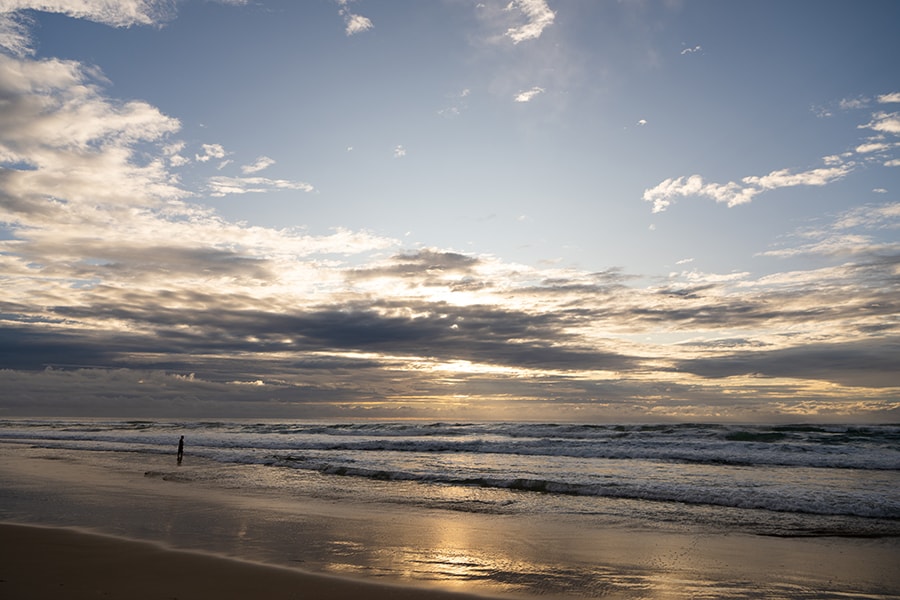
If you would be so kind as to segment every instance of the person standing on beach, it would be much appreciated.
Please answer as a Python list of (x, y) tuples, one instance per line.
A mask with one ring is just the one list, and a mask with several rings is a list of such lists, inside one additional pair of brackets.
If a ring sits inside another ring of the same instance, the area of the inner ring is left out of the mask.
[(177, 454), (177, 462), (180, 466), (183, 458), (184, 444), (184, 436), (182, 435), (179, 440)]

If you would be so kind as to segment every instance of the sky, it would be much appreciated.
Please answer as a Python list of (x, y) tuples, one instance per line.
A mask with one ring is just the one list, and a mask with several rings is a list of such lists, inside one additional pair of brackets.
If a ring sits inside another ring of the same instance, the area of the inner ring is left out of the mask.
[(0, 418), (20, 416), (378, 420), (529, 420), (595, 422), (900, 422), (900, 8), (896, 0), (305, 0), (0, 0)]

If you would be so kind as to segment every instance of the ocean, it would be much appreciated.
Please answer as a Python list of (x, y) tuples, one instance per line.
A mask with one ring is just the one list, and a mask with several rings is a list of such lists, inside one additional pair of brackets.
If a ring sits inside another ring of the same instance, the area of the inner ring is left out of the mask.
[[(833, 536), (871, 538), (900, 536), (900, 425), (813, 425), (660, 424), (656, 425), (518, 423), (335, 423), (216, 421), (14, 420), (0, 420), (0, 444), (52, 451), (58, 457), (87, 456), (93, 463), (143, 472), (145, 478), (288, 497), (295, 494), (328, 501), (341, 499), (471, 513), (510, 515), (596, 517), (628, 527), (675, 531), (734, 532), (767, 536)], [(178, 439), (185, 437), (184, 469), (174, 462)], [(22, 518), (21, 514), (4, 514), (0, 505), (0, 518)], [(186, 468), (202, 460), (204, 469)]]

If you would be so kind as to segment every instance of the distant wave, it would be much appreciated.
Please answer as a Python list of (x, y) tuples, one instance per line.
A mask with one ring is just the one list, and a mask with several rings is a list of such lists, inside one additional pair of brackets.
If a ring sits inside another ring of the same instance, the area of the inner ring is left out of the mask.
[[(0, 439), (29, 439), (32, 443), (77, 442), (110, 445), (110, 449), (128, 450), (132, 446), (169, 444), (168, 431), (195, 431), (194, 446), (267, 449), (273, 452), (310, 451), (506, 454), (524, 456), (544, 456), (622, 460), (638, 459), (743, 466), (770, 465), (877, 470), (900, 470), (900, 426), (849, 427), (804, 425), (740, 427), (720, 425), (637, 425), (471, 424), (350, 424), (328, 425), (306, 424), (242, 424), (211, 422), (192, 422), (161, 425), (143, 421), (114, 422), (103, 425), (65, 422), (50, 428), (13, 421), (0, 424)], [(216, 435), (195, 437), (205, 432)]]

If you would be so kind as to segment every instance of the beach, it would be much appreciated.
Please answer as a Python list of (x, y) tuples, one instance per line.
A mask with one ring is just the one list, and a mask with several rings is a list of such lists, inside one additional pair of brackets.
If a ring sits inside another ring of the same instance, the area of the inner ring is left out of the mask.
[(306, 573), (298, 570), (223, 558), (209, 554), (179, 551), (155, 544), (81, 532), (68, 529), (0, 524), (0, 596), (9, 600), (124, 598), (135, 600), (183, 599), (217, 599), (224, 600), (252, 598), (283, 600), (314, 597), (323, 600), (338, 600), (354, 598), (388, 598), (400, 600), (427, 597), (436, 600), (464, 599), (477, 597), (431, 590), (426, 593), (421, 589)]
[[(419, 483), (376, 481), (255, 465), (222, 465), (187, 454), (183, 465), (177, 466), (172, 455), (86, 451), (1, 443), (0, 452), (0, 522), (41, 527), (0, 526), (0, 594), (3, 598), (98, 597), (149, 598), (270, 598), (447, 597), (458, 594), (506, 598), (847, 598), (900, 598), (900, 542), (895, 535), (760, 535), (683, 525), (624, 521), (611, 515), (547, 513), (526, 510), (485, 512), (451, 509), (458, 501), (404, 503), (402, 496), (426, 493)], [(517, 490), (505, 492), (524, 503), (543, 501), (547, 495)], [(366, 492), (379, 486), (397, 495), (395, 502), (383, 493)], [(479, 502), (479, 490), (470, 490), (466, 503)], [(461, 494), (456, 488), (443, 488), (445, 494)]]
[[(258, 598), (274, 600), (308, 598), (339, 600), (360, 598), (379, 599), (474, 600), (478, 598), (525, 597), (520, 594), (469, 594), (432, 587), (382, 583), (360, 577), (335, 577), (297, 569), (239, 560), (213, 554), (183, 551), (153, 543), (130, 540), (72, 529), (0, 524), (0, 595), (9, 600), (124, 598), (135, 600), (182, 599), (231, 599)], [(828, 556), (812, 556), (803, 561), (822, 569), (817, 578), (809, 573), (795, 572), (790, 585), (778, 581), (779, 572), (764, 572), (761, 568), (771, 564), (771, 557), (762, 556), (769, 546), (763, 543), (756, 551), (741, 555), (744, 576), (755, 574), (757, 578), (728, 581), (729, 569), (721, 571), (722, 578), (702, 583), (685, 578), (676, 570), (663, 571), (639, 584), (640, 573), (613, 569), (607, 574), (611, 582), (618, 581), (620, 590), (612, 583), (608, 592), (591, 596), (554, 594), (540, 597), (654, 598), (721, 598), (744, 597), (771, 598), (820, 598), (833, 596), (831, 592), (846, 581), (859, 578), (859, 573), (842, 581), (854, 568), (846, 565), (836, 573), (825, 569), (836, 566)], [(872, 556), (856, 547), (852, 566)], [(862, 598), (895, 598), (894, 593), (853, 595)], [(720, 566), (727, 564), (729, 557), (720, 555), (713, 561)], [(792, 550), (790, 543), (781, 548), (786, 554)], [(622, 583), (633, 579), (630, 591)], [(751, 549), (742, 545), (742, 553)], [(807, 551), (815, 548), (793, 548)], [(779, 561), (787, 557), (779, 553)]]

